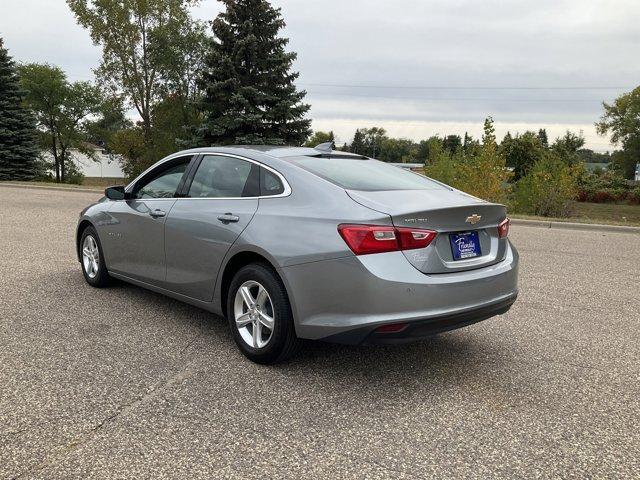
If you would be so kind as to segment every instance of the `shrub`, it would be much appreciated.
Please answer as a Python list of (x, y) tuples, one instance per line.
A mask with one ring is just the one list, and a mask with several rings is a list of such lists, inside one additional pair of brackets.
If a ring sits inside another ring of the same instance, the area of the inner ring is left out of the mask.
[(451, 154), (444, 150), (440, 142), (429, 141), (429, 160), (424, 169), (426, 175), (448, 185), (458, 188), (459, 183), (458, 174), (459, 174), (458, 167), (461, 162), (462, 153)]
[(78, 172), (74, 172), (67, 175), (66, 180), (65, 178), (65, 183), (78, 185), (82, 185), (85, 177), (82, 173)]
[(65, 179), (65, 183), (72, 184), (81, 185), (84, 179), (84, 175), (77, 166), (75, 162), (69, 159), (65, 163), (66, 168)]
[(628, 194), (628, 200), (630, 204), (635, 205), (640, 205), (640, 186), (636, 186), (635, 188), (631, 190)]
[(578, 201), (602, 203), (610, 202), (623, 201), (627, 199), (629, 188), (624, 178), (614, 171), (605, 171), (602, 175), (598, 175), (585, 172), (578, 177), (578, 184), (579, 192), (577, 197)]
[(513, 174), (507, 170), (504, 156), (500, 155), (494, 145), (484, 145), (479, 151), (477, 155), (470, 156), (460, 167), (461, 171), (460, 174), (462, 187), (461, 189), (473, 195), (486, 200), (499, 203), (506, 203), (507, 197), (509, 191), (507, 187), (508, 183)]
[(599, 190), (590, 195), (587, 200), (588, 201), (596, 203), (607, 203), (616, 201), (616, 196), (607, 190)]
[(466, 153), (460, 150), (453, 154), (443, 150), (442, 148), (430, 153), (430, 162), (425, 167), (426, 175), (465, 192), (488, 201), (500, 203), (505, 203), (508, 195), (508, 182), (512, 175), (506, 168), (504, 156), (498, 151), (494, 143), (488, 143), (480, 148)]
[(578, 187), (577, 183), (581, 167), (569, 166), (552, 152), (547, 152), (516, 185), (514, 201), (514, 208), (519, 213), (542, 216), (565, 217), (570, 215), (572, 202), (578, 196)]

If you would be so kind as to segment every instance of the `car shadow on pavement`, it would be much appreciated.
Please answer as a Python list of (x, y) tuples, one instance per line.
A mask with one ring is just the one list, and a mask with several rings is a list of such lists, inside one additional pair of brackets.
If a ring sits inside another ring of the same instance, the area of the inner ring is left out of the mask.
[(499, 369), (510, 362), (510, 354), (499, 339), (487, 344), (487, 335), (479, 335), (474, 330), (475, 326), (426, 338), (414, 343), (388, 346), (348, 346), (308, 340), (296, 357), (285, 363), (273, 366), (259, 366), (252, 364), (237, 350), (225, 319), (168, 297), (124, 282), (118, 282), (103, 292), (92, 290), (97, 295), (107, 294), (112, 300), (121, 299), (133, 308), (138, 304), (142, 307), (152, 306), (157, 311), (153, 322), (181, 323), (183, 318), (187, 328), (194, 328), (194, 334), (200, 333), (201, 337), (198, 343), (198, 355), (225, 357), (225, 363), (238, 363), (250, 368), (267, 369), (299, 382), (303, 385), (314, 379), (313, 388), (328, 387), (331, 391), (337, 386), (348, 390), (357, 389), (368, 391), (372, 394), (384, 394), (379, 389), (381, 384), (387, 387), (395, 386), (403, 391), (437, 385), (443, 386), (465, 380), (483, 377), (490, 363), (492, 370)]

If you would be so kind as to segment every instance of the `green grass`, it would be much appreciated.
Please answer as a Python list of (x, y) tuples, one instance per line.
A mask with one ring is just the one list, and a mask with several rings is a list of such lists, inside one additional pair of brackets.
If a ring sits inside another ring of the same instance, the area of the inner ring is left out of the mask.
[(640, 205), (616, 204), (602, 204), (582, 202), (577, 202), (575, 213), (579, 218), (583, 218), (587, 220), (605, 220), (622, 224), (640, 226)]
[(565, 218), (558, 218), (542, 217), (514, 214), (509, 216), (515, 218), (565, 222), (572, 222), (598, 224), (620, 225), (635, 226), (640, 227), (640, 205), (619, 204), (611, 203), (604, 204), (583, 202), (575, 202), (572, 216)]

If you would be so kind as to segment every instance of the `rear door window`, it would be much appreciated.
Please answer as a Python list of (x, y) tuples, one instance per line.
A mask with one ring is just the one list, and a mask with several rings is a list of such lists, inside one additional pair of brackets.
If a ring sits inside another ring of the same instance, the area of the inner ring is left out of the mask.
[(261, 196), (271, 196), (283, 194), (285, 190), (283, 183), (277, 175), (270, 171), (265, 168), (261, 168)]
[(234, 198), (259, 196), (259, 167), (252, 163), (238, 158), (214, 155), (205, 155), (202, 159), (192, 180), (187, 196), (191, 198)]

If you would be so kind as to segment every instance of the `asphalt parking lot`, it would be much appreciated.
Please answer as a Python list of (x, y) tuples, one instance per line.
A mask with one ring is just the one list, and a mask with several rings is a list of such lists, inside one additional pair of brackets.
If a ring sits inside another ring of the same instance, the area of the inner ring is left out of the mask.
[(86, 286), (75, 258), (73, 240), (77, 215), (97, 194), (0, 187), (0, 478), (434, 478), (637, 478), (640, 471), (640, 235), (513, 226), (511, 236), (521, 255), (521, 296), (508, 314), (416, 344), (398, 347), (348, 347), (310, 343), (300, 357), (285, 365), (267, 368), (250, 363), (238, 352), (224, 322), (203, 311), (123, 283), (100, 291)]

